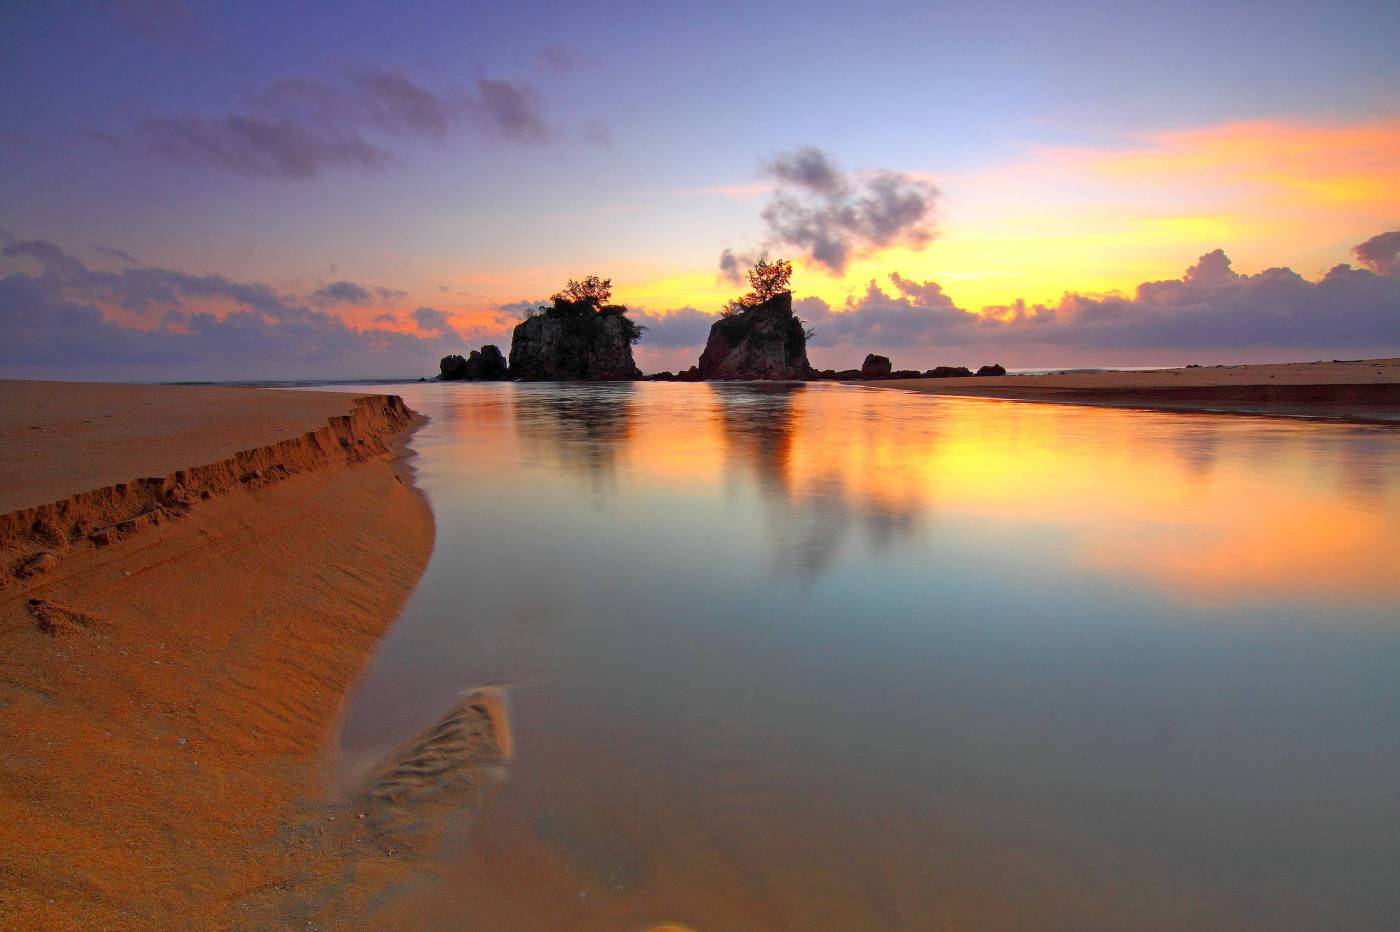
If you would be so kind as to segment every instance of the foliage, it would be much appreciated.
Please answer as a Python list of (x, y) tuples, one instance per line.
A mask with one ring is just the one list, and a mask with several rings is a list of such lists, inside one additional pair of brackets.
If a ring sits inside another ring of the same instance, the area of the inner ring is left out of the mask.
[(769, 262), (766, 258), (762, 258), (746, 273), (752, 290), (742, 297), (731, 300), (723, 307), (721, 313), (726, 316), (743, 312), (749, 308), (763, 303), (780, 294), (791, 292), (789, 285), (792, 269), (791, 263), (783, 258)]
[(639, 342), (647, 327), (637, 324), (626, 316), (627, 307), (619, 305), (609, 304), (612, 288), (611, 279), (602, 279), (594, 274), (579, 281), (570, 279), (564, 289), (552, 296), (550, 305), (541, 306), (536, 314), (558, 319), (562, 318), (577, 320), (581, 323), (597, 318), (616, 316), (622, 320), (622, 332), (631, 344)]
[(596, 310), (607, 304), (611, 296), (612, 284), (610, 279), (601, 279), (594, 274), (580, 281), (570, 279), (564, 289), (552, 296), (551, 300), (556, 303), (577, 304), (591, 304)]

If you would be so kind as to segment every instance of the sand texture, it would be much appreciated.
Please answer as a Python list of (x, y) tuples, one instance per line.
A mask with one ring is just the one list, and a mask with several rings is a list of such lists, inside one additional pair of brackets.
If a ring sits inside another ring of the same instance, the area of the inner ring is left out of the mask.
[(1117, 371), (971, 378), (888, 380), (862, 384), (883, 388), (897, 388), (924, 393), (1128, 407), (1333, 418), (1358, 421), (1400, 422), (1400, 358), (1369, 360), (1187, 368), (1121, 372)]
[[(278, 927), (301, 924), (302, 898), (326, 883), (347, 883), (347, 849), (373, 849), (364, 872), (391, 879), (399, 872), (393, 852), (375, 845), (354, 812), (338, 813), (324, 799), (327, 749), (344, 696), (418, 580), (432, 547), (433, 523), (427, 504), (412, 486), (397, 446), (414, 419), (397, 397), (245, 390), (10, 382), (0, 428), (5, 440), (4, 502), (18, 507), (2, 517), (7, 568), (49, 554), (35, 570), (7, 577), (0, 594), (0, 927), (36, 929)], [(27, 429), (46, 438), (23, 452), (11, 449), (11, 440)]]

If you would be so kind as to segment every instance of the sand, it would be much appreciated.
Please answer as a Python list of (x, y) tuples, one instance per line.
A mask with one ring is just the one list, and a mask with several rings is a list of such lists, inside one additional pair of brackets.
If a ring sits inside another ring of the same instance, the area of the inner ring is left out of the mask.
[[(0, 492), (10, 531), (1, 541), (8, 567), (49, 554), (32, 574), (7, 575), (0, 591), (0, 928), (283, 926), (318, 911), (334, 889), (357, 886), (346, 865), (369, 877), (396, 877), (393, 854), (379, 848), (352, 864), (344, 852), (372, 844), (352, 802), (336, 827), (324, 796), (332, 736), (343, 699), (425, 567), (434, 540), (431, 511), (413, 487), (401, 446), (413, 418), (383, 396), (228, 389), (6, 382), (0, 420), (4, 466)], [(37, 533), (22, 522), (37, 516), (50, 523)]]
[(871, 387), (904, 389), (924, 393), (1153, 409), (1333, 418), (1353, 421), (1387, 423), (1400, 422), (1400, 358), (1366, 360), (1211, 367), (970, 378), (887, 380), (860, 384)]

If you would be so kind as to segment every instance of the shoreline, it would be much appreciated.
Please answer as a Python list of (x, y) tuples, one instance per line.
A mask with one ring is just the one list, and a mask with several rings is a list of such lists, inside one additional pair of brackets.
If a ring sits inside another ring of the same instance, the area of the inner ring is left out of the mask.
[[(205, 452), (223, 445), (221, 459), (195, 459), (167, 472), (142, 468), (133, 477), (11, 511), (0, 518), (6, 570), (28, 566), (38, 551), (54, 557), (32, 572), (8, 575), (0, 589), (0, 924), (39, 928), (277, 924), (293, 919), (298, 892), (347, 887), (345, 850), (321, 843), (332, 741), (347, 695), (418, 582), (432, 549), (435, 525), (426, 499), (413, 484), (408, 441), (422, 422), (396, 396), (123, 385), (136, 413), (161, 410), (161, 417), (81, 418), (47, 438), (60, 453), (93, 455), (113, 442), (147, 465), (169, 464), (184, 445)], [(48, 382), (35, 397), (73, 401), (71, 413), (84, 414), (86, 389)], [(29, 428), (21, 421), (38, 413), (33, 405), (4, 413), (0, 432)], [(159, 422), (161, 436), (147, 445), (131, 438)], [(87, 472), (124, 467), (96, 455)]]
[(916, 393), (1037, 403), (1066, 404), (1183, 413), (1202, 413), (1318, 419), (1376, 425), (1400, 426), (1400, 359), (1367, 360), (1168, 369), (942, 379), (887, 379), (854, 383), (866, 388), (899, 389)]

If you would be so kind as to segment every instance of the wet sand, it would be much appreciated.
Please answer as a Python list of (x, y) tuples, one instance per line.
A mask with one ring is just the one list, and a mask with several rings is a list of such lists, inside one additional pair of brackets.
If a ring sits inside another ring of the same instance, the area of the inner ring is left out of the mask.
[(1112, 371), (974, 378), (885, 380), (860, 384), (880, 388), (895, 388), (925, 393), (1033, 401), (1183, 411), (1217, 412), (1327, 418), (1359, 422), (1400, 423), (1400, 358), (1368, 360), (1202, 367), (1140, 371)]
[[(415, 420), (395, 397), (259, 390), (8, 382), (3, 384), (0, 549), (6, 571), (0, 591), (0, 926), (21, 928), (278, 926), (317, 917), (329, 904), (402, 877), (392, 852), (374, 846), (357, 811), (326, 806), (327, 751), (346, 692), (418, 581), (433, 545), (433, 515), (412, 483), (401, 445)], [(346, 852), (363, 848), (370, 856), (348, 860)]]

